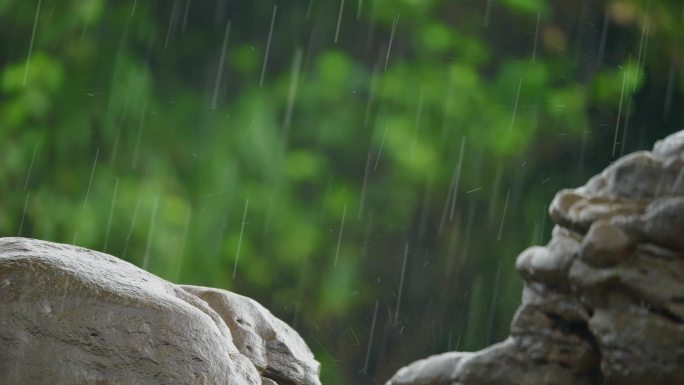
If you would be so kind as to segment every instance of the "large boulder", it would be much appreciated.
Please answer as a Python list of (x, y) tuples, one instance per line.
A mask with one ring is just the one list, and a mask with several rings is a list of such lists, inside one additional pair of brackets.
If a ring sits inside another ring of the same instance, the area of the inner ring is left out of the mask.
[[(288, 377), (288, 372), (277, 372), (280, 376), (271, 378), (269, 368), (280, 368), (275, 355), (265, 353), (271, 360), (267, 366), (252, 361), (236, 347), (224, 313), (220, 315), (206, 302), (182, 288), (144, 271), (131, 264), (109, 255), (73, 246), (23, 238), (0, 238), (0, 384), (48, 384), (52, 385), (105, 384), (158, 384), (257, 385), (261, 384), (296, 385), (317, 384), (318, 367), (306, 345), (299, 339), (290, 361), (299, 359), (309, 365), (296, 377)], [(278, 324), (280, 333), (285, 333), (294, 340), (296, 333), (285, 324)], [(256, 308), (274, 319), (272, 315), (252, 301), (251, 308)], [(248, 305), (235, 311), (252, 311)]]
[(668, 385), (682, 384), (684, 377), (684, 130), (658, 142), (652, 152), (641, 151), (621, 158), (580, 188), (560, 191), (550, 205), (550, 216), (556, 225), (549, 243), (544, 247), (532, 247), (522, 252), (517, 260), (516, 267), (525, 281), (522, 302), (512, 322), (510, 338), (483, 351), (471, 353), (450, 352), (418, 361), (398, 371), (386, 385), (577, 385), (635, 385), (639, 384)]

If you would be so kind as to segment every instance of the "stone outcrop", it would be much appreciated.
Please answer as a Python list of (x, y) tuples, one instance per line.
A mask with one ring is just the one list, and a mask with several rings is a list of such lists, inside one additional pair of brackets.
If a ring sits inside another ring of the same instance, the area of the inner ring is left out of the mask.
[(43, 384), (58, 385), (101, 384), (318, 385), (319, 364), (298, 334), (253, 300), (224, 291), (206, 288), (175, 285), (112, 256), (73, 246), (22, 238), (0, 238), (0, 384)]
[(510, 336), (504, 341), (479, 352), (469, 353), (452, 352), (434, 356), (413, 363), (397, 372), (386, 385), (643, 385), (674, 385), (684, 383), (684, 130), (656, 143), (652, 152), (638, 152), (621, 158), (580, 188), (560, 191), (550, 205), (550, 216), (556, 225), (551, 241), (544, 247), (531, 247), (519, 255), (515, 266), (525, 280), (522, 302), (511, 324)]
[(316, 385), (320, 384), (318, 377), (319, 365), (314, 359), (313, 355), (305, 343), (297, 333), (286, 324), (272, 315), (268, 310), (252, 299), (225, 290), (185, 285), (183, 289), (195, 295), (203, 300), (218, 313), (231, 330), (234, 342), (240, 352), (250, 360), (263, 375), (285, 385)]

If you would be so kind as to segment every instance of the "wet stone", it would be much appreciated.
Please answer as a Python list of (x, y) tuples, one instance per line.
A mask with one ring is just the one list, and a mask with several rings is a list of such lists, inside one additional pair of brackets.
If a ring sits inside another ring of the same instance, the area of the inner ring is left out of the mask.
[[(240, 307), (225, 309), (201, 298), (182, 288), (112, 256), (78, 247), (24, 238), (0, 238), (0, 384), (34, 384), (59, 385), (102, 384), (257, 385), (262, 384), (299, 385), (318, 385), (318, 363), (299, 336), (257, 303), (244, 297), (221, 291), (224, 297), (239, 298)], [(242, 336), (241, 330), (231, 329), (232, 324), (224, 321), (239, 316), (250, 317), (256, 326), (254, 338), (279, 343), (259, 346), (261, 356), (266, 356), (266, 365), (238, 349), (235, 336)]]
[(579, 188), (561, 190), (548, 208), (551, 218), (557, 226), (548, 245), (529, 247), (517, 257), (516, 267), (525, 281), (522, 302), (511, 325), (510, 337), (503, 342), (474, 353), (445, 353), (405, 366), (386, 385), (463, 385), (467, 384), (506, 385), (570, 384), (603, 385), (681, 385), (684, 375), (684, 247), (684, 130), (658, 142), (652, 152), (638, 152), (622, 158)]

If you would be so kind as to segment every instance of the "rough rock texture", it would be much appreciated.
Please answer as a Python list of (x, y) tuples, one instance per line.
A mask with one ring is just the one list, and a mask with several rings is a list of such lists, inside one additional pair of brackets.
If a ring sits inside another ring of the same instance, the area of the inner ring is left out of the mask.
[(525, 280), (522, 302), (512, 322), (510, 337), (503, 342), (476, 353), (446, 353), (415, 362), (397, 372), (387, 385), (584, 385), (679, 385), (684, 383), (684, 130), (656, 143), (652, 152), (638, 152), (621, 158), (581, 188), (559, 191), (549, 209), (552, 220), (556, 223), (551, 241), (544, 247), (532, 247), (519, 254), (516, 267)]
[(282, 321), (273, 316), (269, 311), (252, 299), (224, 290), (186, 285), (182, 288), (195, 295), (208, 303), (222, 318), (232, 331), (234, 342), (240, 352), (251, 360), (262, 375), (284, 385), (321, 385), (318, 376), (320, 364), (314, 360), (313, 355), (305, 343), (298, 334)]
[[(240, 296), (243, 306), (231, 308), (236, 311), (246, 311), (246, 319), (256, 319), (255, 314), (259, 313), (259, 327), (253, 331), (253, 340), (278, 341), (275, 345), (261, 346), (261, 354), (267, 358), (266, 365), (241, 352), (234, 343), (231, 331), (232, 324), (223, 321), (234, 317), (224, 305), (215, 310), (202, 299), (177, 286), (112, 256), (77, 247), (23, 238), (0, 238), (0, 384), (48, 384), (52, 385), (115, 384), (300, 385), (318, 384), (318, 364), (304, 343), (295, 332), (255, 302)], [(291, 348), (287, 351), (269, 352), (279, 342)], [(194, 287), (192, 291), (212, 290)], [(235, 295), (222, 291), (227, 296)]]

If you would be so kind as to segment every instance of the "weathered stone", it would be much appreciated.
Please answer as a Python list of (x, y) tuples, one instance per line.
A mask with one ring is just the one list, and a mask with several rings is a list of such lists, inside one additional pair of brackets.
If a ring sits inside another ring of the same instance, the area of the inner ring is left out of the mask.
[(554, 236), (547, 247), (534, 246), (527, 249), (518, 256), (516, 263), (516, 268), (525, 279), (529, 282), (535, 281), (558, 287), (566, 287), (568, 284), (567, 273), (580, 247), (581, 236), (575, 233), (558, 226), (554, 228)]
[(656, 192), (661, 190), (662, 176), (662, 162), (654, 157), (648, 151), (641, 151), (627, 155), (619, 159), (606, 169), (603, 174), (607, 181), (606, 188), (602, 195), (607, 196), (615, 196), (632, 200), (651, 199), (657, 196)]
[(648, 201), (640, 200), (634, 201), (619, 197), (585, 196), (576, 191), (563, 190), (557, 194), (552, 203), (549, 210), (552, 220), (559, 225), (582, 234), (586, 233), (593, 222), (600, 220), (609, 220), (616, 217), (633, 217), (641, 215), (647, 207)]
[(584, 238), (581, 247), (581, 259), (591, 265), (597, 267), (603, 267), (612, 266), (618, 264), (626, 258), (632, 251), (636, 244), (635, 240), (619, 227), (603, 220), (600, 220), (593, 223), (589, 231)]
[[(561, 289), (553, 289), (544, 284), (535, 282), (526, 282), (523, 291), (521, 308), (528, 304), (542, 307), (549, 312), (567, 320), (586, 320), (589, 316), (587, 309), (582, 305), (580, 301), (569, 292)], [(516, 325), (514, 316), (514, 321), (512, 326)]]
[(610, 306), (597, 309), (589, 322), (590, 331), (595, 335), (602, 354), (601, 368), (607, 384), (634, 385), (652, 384), (673, 385), (680, 385), (684, 376), (684, 327), (680, 321), (674, 321), (665, 314), (662, 315), (645, 305), (641, 306), (623, 298), (619, 301), (613, 298)]
[(450, 352), (432, 356), (425, 359), (419, 360), (399, 370), (391, 380), (386, 384), (397, 385), (433, 385), (457, 383), (460, 371), (461, 363), (472, 355), (472, 353), (454, 352)]
[(230, 382), (242, 385), (260, 384), (257, 370), (233, 345), (230, 332), (219, 316), (201, 300), (177, 287), (128, 263), (107, 255), (76, 247), (20, 238), (1, 238), (0, 243), (0, 281), (4, 283), (0, 289), (0, 384), (111, 384), (126, 383), (213, 384)]
[(631, 299), (633, 303), (641, 307), (651, 308), (656, 314), (665, 315), (677, 322), (683, 322), (684, 318), (684, 256), (671, 260), (665, 260), (656, 256), (647, 249), (639, 247), (630, 257), (628, 262), (608, 268), (595, 268), (581, 262), (574, 263), (570, 273), (570, 278), (583, 302), (587, 307), (595, 309), (615, 306), (607, 301), (611, 297), (607, 294), (618, 292)]
[(554, 363), (542, 362), (535, 365), (517, 346), (513, 339), (509, 339), (476, 353), (449, 352), (433, 356), (426, 359), (417, 361), (399, 370), (386, 385), (525, 385), (529, 384), (542, 385), (588, 385), (593, 384), (593, 378), (591, 374), (576, 373), (565, 367)]
[(203, 287), (184, 285), (183, 289), (207, 302), (211, 308), (221, 316), (232, 332), (235, 345), (242, 354), (249, 358), (263, 376), (274, 380), (283, 385), (320, 385), (319, 376), (320, 365), (314, 358), (308, 347), (298, 334), (286, 324), (272, 315), (268, 310), (252, 299), (224, 290)]
[[(317, 384), (317, 365), (307, 347), (296, 334), (255, 302), (235, 295), (243, 305), (233, 309), (250, 313), (244, 316), (258, 325), (257, 336), (270, 343), (259, 347), (268, 364), (261, 374), (268, 377), (271, 372), (292, 374), (301, 368), (302, 377), (286, 376), (263, 379), (260, 375), (261, 361), (254, 363), (235, 346), (230, 330), (224, 319), (234, 319), (241, 314), (227, 314), (219, 305), (220, 315), (203, 300), (180, 287), (159, 278), (113, 256), (77, 247), (23, 238), (0, 238), (0, 384), (47, 384), (51, 385), (110, 384), (206, 384), (257, 385), (261, 384), (300, 385)], [(235, 334), (243, 338), (245, 331), (236, 329)], [(287, 358), (291, 362), (279, 362), (278, 358)]]
[(657, 156), (662, 159), (667, 158), (680, 158), (684, 157), (684, 131), (680, 131), (662, 140), (657, 141), (654, 147), (653, 154)]
[(684, 251), (684, 236), (682, 236), (682, 229), (684, 229), (684, 197), (671, 197), (656, 200), (648, 206), (644, 214), (639, 216), (615, 218), (613, 222), (640, 237), (642, 241), (648, 241), (654, 243), (676, 250)]
[(556, 306), (543, 302), (536, 304), (527, 304), (520, 307), (515, 315), (511, 328), (511, 334), (522, 357), (531, 362), (544, 362), (556, 364), (565, 367), (573, 368), (578, 372), (590, 372), (595, 370), (595, 364), (599, 356), (598, 350), (593, 342), (589, 337), (585, 319), (577, 318), (567, 319), (549, 310)]
[(416, 362), (400, 370), (387, 385), (494, 385), (505, 384), (670, 385), (681, 384), (684, 377), (684, 130), (658, 142), (652, 152), (639, 152), (620, 159), (580, 188), (563, 190), (556, 195), (549, 209), (550, 216), (556, 224), (551, 241), (544, 247), (531, 247), (520, 254), (515, 265), (526, 281), (522, 302), (511, 325), (511, 335), (506, 341), (476, 353), (447, 353)]

